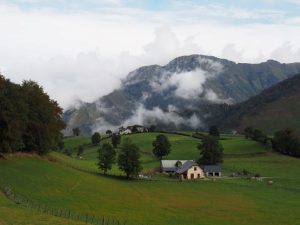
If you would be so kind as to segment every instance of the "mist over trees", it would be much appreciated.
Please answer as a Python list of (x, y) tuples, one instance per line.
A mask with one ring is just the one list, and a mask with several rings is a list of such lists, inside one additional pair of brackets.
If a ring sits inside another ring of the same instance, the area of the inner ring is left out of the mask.
[(28, 152), (36, 152), (40, 154), (45, 154), (51, 150), (51, 149), (56, 150), (61, 140), (61, 135), (60, 131), (66, 126), (61, 119), (62, 111), (57, 102), (51, 99), (37, 83), (32, 81), (25, 81), (20, 85), (12, 83), (10, 80), (1, 75), (0, 76), (0, 152), (6, 152), (10, 153), (19, 151)]

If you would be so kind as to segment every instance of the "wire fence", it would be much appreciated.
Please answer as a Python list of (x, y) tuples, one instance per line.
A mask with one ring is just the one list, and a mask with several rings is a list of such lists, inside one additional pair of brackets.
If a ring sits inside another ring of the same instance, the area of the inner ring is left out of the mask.
[[(0, 184), (0, 189), (8, 199), (19, 205), (30, 209), (37, 213), (42, 213), (57, 217), (58, 217), (71, 220), (78, 221), (88, 224), (101, 225), (129, 225), (126, 221), (122, 221), (115, 219), (102, 216), (85, 213), (79, 213), (69, 209), (65, 209), (52, 207), (45, 204), (41, 204), (24, 197), (20, 195), (15, 193), (9, 186), (6, 186), (2, 184)], [(129, 224), (132, 225), (134, 224)]]

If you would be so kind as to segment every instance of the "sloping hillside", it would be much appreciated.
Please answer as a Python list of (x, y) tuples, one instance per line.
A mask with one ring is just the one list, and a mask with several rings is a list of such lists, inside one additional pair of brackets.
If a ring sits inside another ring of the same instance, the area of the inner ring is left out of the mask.
[[(195, 225), (209, 224), (222, 225), (251, 225), (255, 224), (278, 225), (296, 225), (299, 220), (299, 171), (300, 160), (295, 158), (266, 151), (259, 154), (248, 154), (255, 152), (259, 149), (259, 144), (239, 136), (222, 136), (225, 152), (232, 153), (225, 156), (222, 171), (225, 177), (234, 172), (246, 170), (268, 178), (260, 181), (241, 178), (231, 178), (204, 180), (197, 182), (179, 182), (168, 177), (151, 181), (128, 180), (87, 172), (75, 168), (88, 169), (82, 162), (90, 162), (96, 168), (95, 162), (89, 159), (81, 160), (69, 157), (75, 163), (73, 168), (55, 158), (56, 153), (49, 158), (26, 154), (8, 155), (7, 160), (0, 161), (0, 178), (18, 195), (23, 197), (33, 203), (43, 205), (43, 210), (38, 211), (23, 204), (16, 204), (6, 199), (0, 193), (0, 224), (80, 224), (77, 215), (83, 215), (82, 219), (85, 220), (87, 214), (94, 215), (98, 218), (109, 218), (109, 225), (116, 224), (117, 219), (123, 224), (134, 225), (140, 224), (157, 225), (172, 225), (176, 224)], [(170, 158), (190, 158), (195, 154), (200, 154), (195, 146), (199, 139), (192, 143), (192, 137), (169, 135), (174, 150)], [(154, 134), (137, 134), (128, 136), (145, 152), (150, 150)], [(73, 216), (69, 223), (62, 218), (65, 214), (61, 215), (60, 210), (70, 210)], [(47, 215), (58, 212), (58, 216), (54, 218)], [(94, 224), (103, 224), (101, 220), (94, 220)], [(74, 146), (70, 139), (68, 139), (68, 146)], [(269, 179), (273, 180), (273, 185), (268, 184)], [(78, 143), (78, 138), (73, 140)], [(143, 166), (148, 163), (144, 161)]]
[(88, 134), (94, 131), (104, 130), (108, 128), (112, 129), (122, 125), (138, 123), (146, 125), (155, 124), (161, 127), (167, 124), (167, 128), (171, 129), (198, 128), (207, 126), (206, 122), (210, 114), (205, 110), (213, 104), (234, 103), (241, 102), (269, 87), (291, 76), (300, 72), (300, 63), (284, 64), (271, 60), (258, 64), (252, 64), (238, 63), (210, 56), (198, 55), (191, 55), (176, 58), (164, 66), (153, 65), (139, 68), (128, 74), (127, 78), (123, 81), (120, 89), (100, 98), (96, 101), (92, 103), (82, 103), (81, 107), (69, 109), (65, 112), (64, 119), (68, 126), (65, 134), (69, 134), (73, 127), (80, 127), (83, 133)]
[(224, 113), (224, 117), (221, 117), (219, 123), (222, 128), (237, 128), (238, 130), (242, 130), (247, 126), (251, 126), (259, 128), (271, 135), (275, 131), (280, 129), (289, 127), (295, 129), (300, 135), (300, 74), (281, 82), (274, 86), (264, 91), (260, 94), (251, 98), (245, 102), (235, 105), (231, 109)]

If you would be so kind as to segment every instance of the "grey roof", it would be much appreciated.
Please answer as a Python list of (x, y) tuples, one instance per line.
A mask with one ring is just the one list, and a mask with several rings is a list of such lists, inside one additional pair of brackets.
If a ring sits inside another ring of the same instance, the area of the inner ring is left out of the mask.
[(181, 174), (185, 172), (193, 166), (197, 165), (194, 161), (190, 160), (188, 161), (187, 161), (183, 164), (181, 168), (179, 168), (176, 172), (177, 174)]
[(221, 172), (221, 168), (220, 165), (204, 165), (203, 168), (204, 172)]
[(175, 167), (175, 166), (178, 161), (182, 163), (183, 164), (189, 160), (161, 160), (161, 163), (162, 167)]
[(161, 160), (161, 167), (162, 171), (167, 172), (175, 172), (179, 169), (178, 168), (176, 165), (177, 162), (181, 162), (182, 165), (188, 161), (189, 160)]

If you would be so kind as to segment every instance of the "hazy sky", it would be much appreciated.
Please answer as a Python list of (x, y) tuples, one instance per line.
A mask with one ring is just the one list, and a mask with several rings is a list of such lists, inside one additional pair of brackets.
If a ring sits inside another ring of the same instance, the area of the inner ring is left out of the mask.
[(40, 83), (50, 95), (66, 108), (77, 99), (92, 101), (118, 87), (121, 79), (125, 77), (128, 72), (142, 65), (157, 64), (164, 64), (177, 56), (189, 54), (204, 54), (217, 56), (240, 62), (261, 62), (270, 58), (283, 62), (291, 62), (300, 61), (300, 0), (289, 0), (285, 1), (275, 0), (244, 0), (238, 1), (228, 0), (222, 1), (206, 0), (84, 0), (0, 0), (0, 68), (2, 73), (13, 81), (20, 82), (25, 79), (31, 79)]

